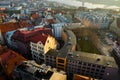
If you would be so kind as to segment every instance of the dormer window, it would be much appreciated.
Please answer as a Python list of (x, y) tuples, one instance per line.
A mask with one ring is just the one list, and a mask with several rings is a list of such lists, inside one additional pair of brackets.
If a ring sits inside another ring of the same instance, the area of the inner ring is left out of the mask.
[(46, 42), (49, 43), (49, 40)]

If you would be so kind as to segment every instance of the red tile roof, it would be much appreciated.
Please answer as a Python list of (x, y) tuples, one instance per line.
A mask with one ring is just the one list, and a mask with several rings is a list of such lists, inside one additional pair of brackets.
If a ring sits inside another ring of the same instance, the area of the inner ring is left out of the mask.
[(44, 46), (48, 37), (49, 36), (45, 34), (41, 34), (37, 36), (31, 38), (30, 41), (36, 43), (40, 41), (41, 41)]
[(12, 39), (18, 40), (23, 42), (27, 42), (31, 39), (30, 38), (35, 36), (39, 34), (43, 34), (41, 33), (52, 35), (52, 30), (49, 28), (36, 28), (32, 30), (18, 30), (13, 34)]
[(26, 19), (24, 20), (20, 20), (19, 24), (21, 28), (26, 27), (31, 27), (35, 25), (31, 23), (32, 24), (28, 23), (28, 20)]
[(8, 76), (10, 76), (14, 68), (18, 65), (24, 60), (26, 60), (26, 59), (17, 53), (11, 50), (7, 49), (1, 56), (0, 54), (0, 62), (5, 71)]
[(3, 34), (9, 31), (17, 29), (21, 26), (19, 26), (19, 23), (15, 22), (16, 23), (11, 22), (10, 23), (0, 24), (0, 29)]
[(3, 34), (9, 31), (15, 30), (19, 28), (28, 27), (34, 26), (32, 25), (34, 24), (30, 24), (26, 21), (28, 20), (22, 20), (19, 22), (11, 22), (3, 24), (0, 24), (0, 29)]
[(4, 13), (0, 13), (0, 17), (3, 17), (4, 16), (5, 18), (6, 14)]

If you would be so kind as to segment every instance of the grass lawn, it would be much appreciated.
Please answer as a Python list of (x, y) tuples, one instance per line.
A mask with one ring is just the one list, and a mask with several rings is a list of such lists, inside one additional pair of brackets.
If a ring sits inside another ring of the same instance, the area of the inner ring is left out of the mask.
[(77, 47), (78, 46), (80, 46), (76, 49), (79, 51), (82, 51), (96, 54), (100, 54), (100, 53), (97, 49), (92, 43), (89, 39), (85, 39), (85, 37), (81, 37), (78, 41)]

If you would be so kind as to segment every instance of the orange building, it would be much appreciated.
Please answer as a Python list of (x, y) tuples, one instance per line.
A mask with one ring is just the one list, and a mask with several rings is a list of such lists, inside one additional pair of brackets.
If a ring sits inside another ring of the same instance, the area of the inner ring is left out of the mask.
[(22, 56), (15, 52), (11, 50), (7, 49), (6, 49), (2, 55), (0, 55), (0, 64), (7, 75), (10, 77), (14, 68), (23, 61), (26, 60), (26, 59), (22, 57)]

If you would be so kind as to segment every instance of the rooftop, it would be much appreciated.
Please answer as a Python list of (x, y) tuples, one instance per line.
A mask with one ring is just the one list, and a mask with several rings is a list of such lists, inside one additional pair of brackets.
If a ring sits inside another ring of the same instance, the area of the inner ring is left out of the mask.
[(0, 25), (0, 29), (2, 33), (6, 33), (6, 32), (20, 28), (19, 24), (16, 22), (17, 23), (9, 22), (11, 23), (1, 24)]
[(56, 57), (59, 53), (57, 50), (50, 49), (47, 53), (46, 55), (48, 55)]
[(66, 57), (67, 53), (72, 50), (73, 46), (76, 45), (76, 37), (72, 31), (70, 30), (65, 30), (66, 36), (67, 34), (67, 39), (64, 45), (59, 51), (58, 57), (64, 57), (62, 58)]
[(33, 14), (32, 13), (31, 17), (36, 20), (39, 18), (39, 14), (35, 14), (37, 13)]
[(43, 80), (41, 79), (50, 80), (66, 80), (66, 75), (64, 75), (58, 72), (54, 72), (51, 68), (50, 66), (47, 66), (43, 64), (41, 65), (39, 65), (33, 61), (24, 61), (19, 65), (18, 65), (14, 71), (17, 72), (15, 71), (19, 72), (17, 71), (22, 72), (23, 72), (38, 79)]
[[(1, 56), (0, 54), (0, 62), (2, 65), (4, 69), (5, 71), (6, 69), (7, 74), (10, 75), (15, 67), (16, 67), (16, 65), (20, 64), (22, 60), (26, 60), (26, 59), (17, 53), (11, 50), (7, 49)], [(8, 67), (5, 67), (6, 66)]]
[[(106, 56), (94, 54), (83, 52), (73, 51), (71, 55), (67, 55), (67, 60), (78, 61), (90, 63), (101, 65), (105, 66), (110, 67), (118, 68), (115, 61), (113, 57)], [(72, 57), (71, 58), (71, 56), (72, 56)]]
[(48, 35), (44, 34), (40, 34), (37, 36), (35, 36), (30, 39), (30, 41), (36, 43), (40, 41), (43, 42), (41, 43), (45, 45), (45, 44), (48, 37)]
[(34, 26), (30, 20), (20, 20), (19, 24), (21, 28), (22, 27), (30, 27)]
[(66, 80), (66, 75), (61, 74), (56, 72), (54, 72), (50, 79), (51, 80)]
[(31, 28), (26, 28), (19, 30), (18, 30), (13, 34), (12, 38), (16, 40), (18, 40), (23, 42), (27, 42), (31, 39), (30, 38), (35, 36), (39, 34), (43, 34), (41, 33), (52, 35), (52, 30), (49, 28), (43, 28), (39, 27), (41, 28), (37, 27), (39, 28), (29, 27)]
[(24, 29), (22, 30), (23, 29), (19, 30), (21, 34), (25, 34), (24, 35), (35, 32), (39, 31), (43, 31), (52, 30), (50, 28), (46, 28), (42, 27), (43, 28), (38, 28), (30, 27), (32, 28), (27, 28), (25, 31)]

